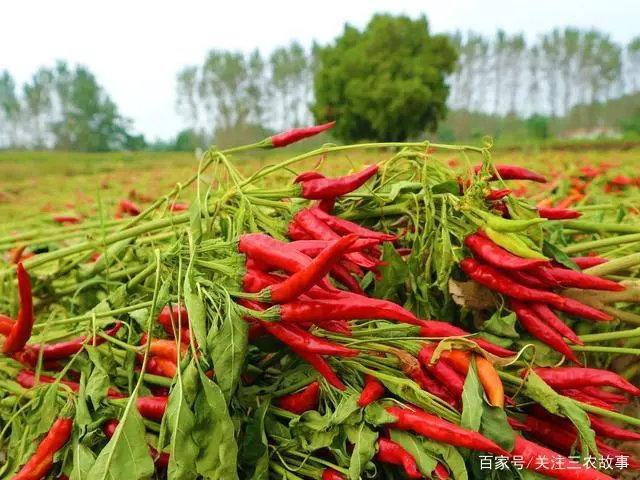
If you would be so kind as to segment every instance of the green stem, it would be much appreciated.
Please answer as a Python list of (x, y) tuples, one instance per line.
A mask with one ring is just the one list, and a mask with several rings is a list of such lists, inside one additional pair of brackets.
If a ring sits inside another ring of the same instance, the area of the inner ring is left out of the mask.
[(585, 411), (616, 420), (620, 421), (624, 423), (638, 427), (640, 427), (640, 418), (633, 417), (629, 416), (616, 412), (608, 410), (581, 402), (574, 400), (577, 405)]
[(573, 345), (570, 347), (573, 351), (582, 352), (597, 352), (604, 353), (619, 354), (640, 355), (640, 349), (621, 347), (595, 346), (583, 346)]
[(579, 337), (582, 341), (586, 343), (607, 341), (625, 339), (636, 337), (640, 337), (640, 327), (634, 329), (594, 334), (583, 335)]
[(640, 264), (640, 253), (636, 253), (607, 262), (584, 270), (584, 273), (597, 276), (603, 277), (622, 270), (625, 270)]
[(395, 147), (402, 148), (412, 148), (410, 147), (421, 148), (432, 147), (447, 150), (453, 150), (457, 151), (468, 150), (482, 153), (486, 149), (472, 146), (458, 146), (437, 144), (433, 144), (429, 142), (382, 142), (380, 143), (369, 143), (335, 146), (323, 146), (315, 150), (296, 156), (280, 163), (263, 169), (257, 172), (249, 178), (240, 183), (239, 187), (243, 187), (288, 166), (308, 158), (329, 153), (343, 151), (347, 151), (359, 149), (370, 149)]
[[(79, 322), (94, 319), (112, 317), (144, 308), (150, 307), (152, 304), (151, 300), (134, 305), (132, 305), (104, 312), (92, 312), (63, 320), (50, 322), (50, 326), (57, 325), (62, 325), (75, 324)], [(34, 329), (37, 329), (45, 327), (44, 323), (34, 324)]]
[(632, 234), (628, 235), (615, 236), (610, 238), (584, 242), (571, 245), (562, 249), (564, 253), (571, 254), (591, 250), (596, 250), (604, 247), (621, 245), (627, 243), (631, 243), (640, 241), (640, 234)]
[(628, 224), (610, 224), (576, 220), (565, 221), (563, 225), (568, 229), (578, 230), (587, 232), (606, 233), (610, 233), (633, 234), (640, 233), (640, 225)]

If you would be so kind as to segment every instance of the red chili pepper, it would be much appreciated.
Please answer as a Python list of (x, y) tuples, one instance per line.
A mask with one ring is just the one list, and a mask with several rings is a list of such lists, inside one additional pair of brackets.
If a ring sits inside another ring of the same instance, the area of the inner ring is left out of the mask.
[(329, 320), (384, 319), (419, 325), (419, 320), (409, 311), (398, 305), (388, 301), (363, 297), (351, 293), (349, 297), (338, 297), (332, 300), (321, 300), (297, 301), (283, 304), (276, 307), (282, 322), (309, 322), (317, 324)]
[(168, 378), (174, 378), (177, 373), (177, 362), (164, 358), (160, 357), (150, 356), (146, 366), (146, 372), (151, 374)]
[(29, 460), (12, 479), (15, 480), (41, 480), (53, 466), (55, 454), (68, 442), (71, 436), (73, 424), (72, 419), (59, 417), (54, 423), (43, 440), (38, 446), (35, 452)]
[(315, 336), (294, 324), (288, 325), (276, 322), (270, 322), (260, 321), (260, 324), (275, 337), (287, 345), (299, 351), (302, 350), (312, 353), (326, 355), (352, 357), (359, 354), (359, 350), (355, 350), (323, 339)]
[(449, 472), (446, 469), (441, 463), (438, 463), (435, 468), (432, 474), (433, 477), (439, 480), (445, 480), (450, 478)]
[(295, 222), (289, 222), (287, 230), (287, 235), (291, 240), (296, 241), (317, 241), (303, 229), (300, 225)]
[(284, 396), (278, 399), (277, 403), (280, 408), (284, 409), (296, 414), (301, 415), (305, 412), (317, 409), (320, 395), (320, 382), (313, 382), (300, 392)]
[(476, 234), (465, 237), (465, 244), (472, 252), (476, 256), (483, 261), (498, 268), (513, 270), (526, 270), (537, 266), (550, 264), (546, 259), (527, 259), (514, 255), (497, 245), (489, 239)]
[(8, 336), (11, 332), (15, 324), (15, 323), (10, 317), (0, 314), (0, 334), (6, 336)]
[(328, 130), (334, 126), (336, 122), (334, 121), (321, 125), (299, 128), (294, 128), (284, 132), (274, 135), (270, 137), (270, 142), (266, 142), (264, 146), (266, 148), (279, 148), (287, 146), (300, 140), (314, 136)]
[(327, 381), (331, 385), (339, 390), (343, 391), (347, 388), (337, 376), (323, 357), (318, 354), (295, 349), (293, 350), (296, 354), (313, 366), (315, 370), (323, 376)]
[[(429, 320), (421, 320), (420, 323), (421, 326), (419, 334), (421, 337), (440, 338), (460, 336), (468, 336), (472, 334), (460, 328), (445, 322)], [(515, 355), (515, 353), (502, 347), (493, 344), (481, 338), (471, 337), (469, 339), (488, 352), (501, 357), (507, 357)]]
[(177, 326), (188, 327), (189, 323), (188, 311), (184, 306), (180, 305), (166, 305), (162, 310), (158, 316), (158, 322), (165, 327), (169, 327), (172, 331), (173, 328), (172, 323), (172, 317)]
[(79, 216), (75, 215), (70, 215), (60, 214), (58, 215), (53, 215), (52, 218), (54, 222), (61, 224), (74, 224), (78, 223), (82, 220)]
[(607, 259), (595, 256), (588, 256), (586, 257), (574, 257), (571, 259), (579, 268), (584, 269), (591, 268), (605, 263), (609, 260)]
[(544, 290), (549, 288), (547, 284), (546, 284), (538, 278), (528, 272), (524, 271), (512, 270), (508, 272), (505, 272), (511, 279), (520, 284), (531, 288)]
[(632, 431), (625, 430), (609, 423), (597, 416), (592, 414), (588, 414), (590, 419), (591, 426), (597, 434), (603, 437), (613, 439), (624, 441), (640, 441), (640, 433)]
[(135, 216), (139, 215), (141, 211), (139, 206), (129, 200), (124, 199), (119, 202), (118, 210), (120, 213), (124, 213)]
[(329, 320), (320, 324), (320, 327), (328, 331), (341, 334), (347, 336), (352, 336), (352, 332), (351, 325), (348, 321), (344, 320)]
[(321, 480), (347, 480), (344, 476), (332, 469), (325, 469), (324, 471), (323, 469)]
[(507, 188), (503, 188), (505, 189), (490, 189), (488, 194), (485, 195), (485, 200), (490, 201), (495, 201), (500, 200), (512, 193), (512, 190)]
[(301, 196), (304, 198), (317, 200), (326, 199), (332, 199), (349, 193), (357, 189), (378, 172), (378, 165), (373, 165), (359, 172), (351, 175), (335, 178), (319, 178), (301, 182), (302, 186)]
[(186, 211), (190, 208), (189, 207), (187, 204), (179, 203), (173, 203), (171, 206), (171, 211), (174, 212), (179, 212)]
[[(283, 270), (289, 273), (295, 273), (306, 268), (313, 261), (310, 257), (296, 250), (291, 248), (284, 242), (279, 241), (267, 235), (261, 234), (246, 234), (240, 236), (239, 251), (254, 259), (266, 264), (274, 268)], [(325, 278), (320, 284), (327, 290), (337, 290)]]
[[(176, 340), (162, 339), (151, 339), (150, 346), (150, 354), (157, 358), (160, 358), (176, 362), (178, 361), (178, 346)], [(187, 346), (183, 342), (180, 346), (180, 358), (182, 358), (187, 350)], [(144, 334), (140, 344), (144, 346), (147, 342), (146, 334)]]
[(314, 204), (314, 208), (320, 209), (321, 210), (326, 213), (331, 213), (335, 206), (336, 200), (336, 198), (327, 198), (325, 199), (317, 200)]
[(400, 362), (401, 369), (405, 375), (416, 383), (424, 390), (439, 398), (450, 405), (455, 409), (459, 408), (458, 400), (447, 387), (443, 385), (437, 380), (429, 375), (427, 371), (423, 370), (418, 360), (410, 354), (400, 349), (393, 349), (393, 354), (397, 356)]
[[(334, 231), (327, 223), (317, 217), (308, 209), (303, 209), (295, 216), (294, 221), (300, 225), (305, 231), (315, 239), (333, 241), (341, 238), (339, 234)], [(377, 263), (370, 261), (360, 253), (356, 252), (345, 255), (345, 257), (353, 262), (357, 265), (366, 268), (372, 268), (377, 266)]]
[(589, 395), (582, 390), (576, 389), (560, 389), (556, 391), (562, 395), (573, 399), (590, 405), (595, 406), (608, 410), (612, 411), (616, 409), (611, 404), (604, 401), (593, 396)]
[[(28, 370), (22, 370), (17, 374), (16, 381), (24, 388), (33, 388), (35, 385), (35, 372)], [(78, 393), (80, 389), (80, 385), (79, 383), (67, 380), (60, 380), (59, 383), (68, 387), (75, 393)], [(125, 398), (125, 395), (110, 387), (106, 395), (110, 398), (114, 399), (121, 398)], [(39, 384), (50, 384), (56, 382), (55, 378), (44, 375), (40, 375), (38, 378)]]
[(614, 291), (621, 291), (625, 290), (625, 287), (616, 282), (573, 270), (559, 267), (545, 267), (544, 269), (552, 275), (561, 286), (566, 287), (572, 287), (586, 289)]
[(542, 320), (550, 327), (555, 330), (561, 335), (577, 345), (584, 345), (584, 343), (548, 306), (544, 304), (532, 303), (529, 306), (541, 320)]
[(491, 266), (479, 263), (476, 259), (466, 258), (460, 262), (460, 266), (469, 277), (479, 283), (486, 286), (491, 289), (510, 297), (523, 301), (535, 303), (546, 303), (551, 305), (558, 310), (573, 314), (582, 316), (589, 319), (601, 321), (612, 321), (613, 317), (572, 299), (566, 298), (551, 292), (533, 289), (517, 283), (509, 277)]
[(365, 239), (375, 239), (381, 241), (395, 241), (398, 237), (395, 235), (386, 234), (374, 231), (363, 227), (353, 222), (336, 217), (316, 208), (312, 208), (311, 211), (314, 215), (331, 227), (334, 231), (344, 235), (353, 233), (358, 234), (359, 237)]
[(608, 403), (615, 404), (625, 404), (629, 403), (629, 399), (625, 395), (617, 394), (602, 390), (600, 388), (591, 386), (587, 386), (580, 389), (581, 390), (588, 395), (598, 398)]
[(545, 266), (537, 266), (527, 271), (527, 273), (539, 279), (542, 283), (546, 285), (545, 289), (549, 287), (553, 288), (561, 286), (560, 282), (552, 275), (550, 269)]
[(414, 411), (394, 406), (385, 410), (398, 420), (388, 425), (399, 430), (411, 430), (430, 439), (455, 446), (492, 453), (496, 455), (510, 455), (499, 446), (479, 433), (467, 430), (459, 426), (430, 414), (419, 410)]
[(297, 183), (314, 179), (323, 178), (327, 178), (322, 173), (315, 171), (309, 171), (301, 173), (295, 177), (292, 183)]
[[(45, 360), (55, 360), (68, 358), (72, 356), (83, 349), (85, 344), (96, 346), (103, 344), (107, 339), (97, 336), (93, 337), (92, 341), (87, 342), (87, 336), (83, 336), (69, 341), (52, 344), (35, 344), (25, 346), (25, 351), (36, 357), (39, 355), (40, 350), (42, 350), (42, 358)], [(105, 334), (112, 337), (118, 332), (121, 327), (121, 322), (117, 322), (111, 329), (104, 331)]]
[(365, 376), (365, 385), (360, 395), (358, 402), (357, 402), (360, 407), (365, 407), (370, 404), (374, 402), (383, 396), (385, 392), (385, 388), (374, 376), (367, 374)]
[[(513, 165), (495, 165), (494, 167), (502, 180), (529, 180), (540, 183), (546, 183), (547, 179), (541, 175), (525, 168)], [(476, 176), (481, 170), (483, 165), (476, 165), (474, 169)], [(498, 176), (494, 174), (489, 179), (488, 181), (497, 180)]]
[(527, 304), (512, 299), (510, 303), (512, 309), (516, 314), (521, 325), (533, 336), (549, 346), (577, 364), (582, 365), (573, 352), (564, 341), (558, 332), (544, 322)]
[(327, 247), (316, 257), (312, 261), (306, 268), (297, 272), (285, 280), (276, 284), (266, 287), (264, 292), (265, 300), (274, 303), (283, 303), (295, 299), (300, 295), (304, 293), (326, 276), (334, 265), (340, 260), (347, 250), (358, 238), (356, 234), (351, 234), (337, 240)]
[(137, 405), (140, 415), (145, 418), (159, 422), (162, 420), (168, 404), (168, 397), (160, 397), (140, 396), (137, 400)]
[(17, 320), (14, 325), (11, 331), (5, 340), (2, 351), (7, 355), (15, 354), (23, 348), (31, 336), (33, 325), (35, 320), (34, 318), (32, 292), (31, 284), (29, 276), (24, 268), (22, 263), (18, 263), (17, 268), (17, 275), (20, 304)]
[(580, 388), (588, 386), (607, 386), (619, 389), (636, 396), (640, 394), (640, 388), (633, 385), (622, 377), (613, 372), (606, 370), (589, 368), (555, 367), (557, 368), (538, 368), (534, 369), (535, 373), (539, 375), (548, 385), (555, 389)]
[(342, 263), (337, 263), (339, 264), (334, 265), (331, 271), (331, 276), (351, 292), (362, 295), (364, 293), (361, 287), (359, 282), (347, 269)]
[(434, 376), (452, 393), (457, 400), (461, 399), (464, 388), (464, 378), (443, 358), (439, 358), (437, 362), (431, 365), (431, 360), (435, 350), (434, 345), (425, 345), (418, 354), (418, 358), (423, 367), (429, 371)]
[[(151, 455), (154, 459), (154, 463), (158, 466), (162, 468), (168, 467), (170, 457), (168, 453), (163, 452), (158, 455), (158, 452), (153, 446), (149, 445), (149, 448)], [(120, 421), (114, 419), (112, 420), (108, 420), (103, 426), (103, 430), (107, 438), (111, 439), (115, 433), (115, 432)]]
[[(319, 254), (332, 243), (331, 241), (319, 240), (301, 240), (288, 243), (290, 247), (302, 252), (312, 258), (316, 257)], [(360, 238), (353, 243), (347, 250), (347, 252), (358, 252), (378, 245), (381, 241), (371, 238)]]
[(377, 442), (377, 452), (376, 457), (380, 462), (389, 464), (402, 466), (407, 476), (412, 479), (420, 479), (424, 476), (418, 471), (416, 461), (409, 453), (396, 443), (384, 437), (380, 437)]
[[(596, 470), (587, 468), (576, 462), (573, 463), (571, 468), (565, 468), (561, 469), (553, 467), (552, 463), (544, 459), (558, 458), (560, 456), (556, 452), (529, 441), (518, 435), (515, 440), (515, 444), (511, 454), (523, 459), (523, 464), (528, 466), (528, 469), (542, 473), (550, 477), (562, 480), (579, 480), (583, 479), (598, 480), (613, 480), (612, 478)], [(569, 465), (570, 461), (568, 458), (564, 458), (562, 465)]]
[(579, 218), (583, 213), (570, 209), (564, 208), (542, 207), (537, 207), (538, 214), (540, 217), (552, 220), (565, 220)]

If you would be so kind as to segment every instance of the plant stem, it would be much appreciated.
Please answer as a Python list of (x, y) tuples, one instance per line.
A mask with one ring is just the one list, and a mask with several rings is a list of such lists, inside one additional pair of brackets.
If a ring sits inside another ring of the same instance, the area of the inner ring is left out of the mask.
[(562, 249), (564, 253), (569, 254), (591, 250), (595, 250), (604, 247), (621, 245), (627, 243), (631, 243), (640, 241), (640, 234), (631, 234), (629, 235), (624, 235), (608, 238), (574, 244)]
[(584, 273), (597, 276), (603, 277), (622, 270), (625, 270), (640, 264), (640, 253), (635, 253), (618, 259), (608, 261), (608, 262), (584, 270)]
[(631, 338), (636, 337), (640, 337), (640, 327), (635, 329), (604, 333), (583, 335), (579, 337), (582, 341), (586, 343), (606, 341), (617, 340)]
[(581, 352), (599, 352), (604, 353), (619, 354), (640, 355), (640, 349), (620, 347), (598, 346), (585, 346), (573, 345), (569, 347), (574, 351)]
[(600, 233), (612, 233), (631, 234), (640, 233), (640, 225), (628, 224), (610, 224), (576, 220), (572, 220), (564, 222), (564, 226), (568, 229)]

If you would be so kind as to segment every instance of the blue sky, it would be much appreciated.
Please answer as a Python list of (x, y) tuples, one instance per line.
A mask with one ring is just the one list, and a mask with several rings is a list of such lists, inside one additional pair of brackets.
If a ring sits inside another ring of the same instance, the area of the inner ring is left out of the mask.
[(183, 126), (175, 110), (175, 74), (184, 65), (201, 63), (207, 51), (212, 48), (250, 51), (257, 46), (265, 53), (294, 39), (308, 46), (314, 38), (324, 44), (342, 32), (345, 21), (362, 28), (375, 12), (405, 13), (414, 16), (427, 14), (433, 31), (439, 32), (471, 29), (491, 35), (500, 27), (510, 33), (523, 31), (530, 40), (556, 26), (596, 27), (611, 34), (616, 41), (625, 43), (640, 33), (640, 0), (449, 0), (445, 1), (413, 0), (380, 1), (376, 0), (349, 1), (325, 0), (315, 2), (295, 0), (247, 1), (212, 0), (208, 1), (182, 0), (178, 2), (135, 0), (114, 0), (99, 3), (76, 0), (4, 0), (1, 8), (3, 21), (0, 30), (0, 70), (7, 69), (22, 83), (41, 65), (52, 65), (57, 58), (67, 59), (71, 64), (82, 63), (90, 68), (118, 104), (123, 114), (134, 119), (137, 129), (149, 138), (173, 136)]

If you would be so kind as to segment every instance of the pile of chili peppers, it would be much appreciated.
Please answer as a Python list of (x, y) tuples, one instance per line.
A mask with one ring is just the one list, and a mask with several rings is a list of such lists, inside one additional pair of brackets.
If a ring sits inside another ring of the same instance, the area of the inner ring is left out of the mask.
[[(286, 177), (297, 161), (321, 158), (344, 147), (326, 146), (243, 177), (225, 156), (235, 151), (282, 147), (328, 130), (334, 123), (286, 132), (235, 150), (209, 150), (192, 181), (202, 183), (205, 168), (226, 172), (189, 206), (166, 198), (143, 208), (129, 200), (119, 202), (119, 215), (130, 217), (102, 234), (102, 240), (63, 244), (29, 258), (21, 255), (39, 246), (24, 236), (0, 276), (0, 363), (0, 477), (19, 479), (348, 479), (381, 478), (511, 478), (608, 479), (640, 467), (631, 443), (640, 441), (640, 420), (627, 409), (640, 394), (632, 362), (630, 373), (611, 369), (612, 361), (639, 356), (638, 332), (625, 324), (636, 321), (640, 287), (634, 281), (640, 262), (633, 250), (611, 250), (633, 244), (634, 224), (595, 228), (590, 214), (571, 208), (587, 197), (593, 177), (578, 186), (583, 197), (559, 204), (530, 201), (522, 182), (531, 182), (547, 193), (545, 176), (515, 165), (492, 165), (487, 148), (468, 148), (485, 159), (458, 172), (432, 159), (432, 153), (456, 147), (411, 143), (392, 157), (333, 179), (314, 169)], [(61, 225), (77, 222), (75, 218), (55, 217)]]

